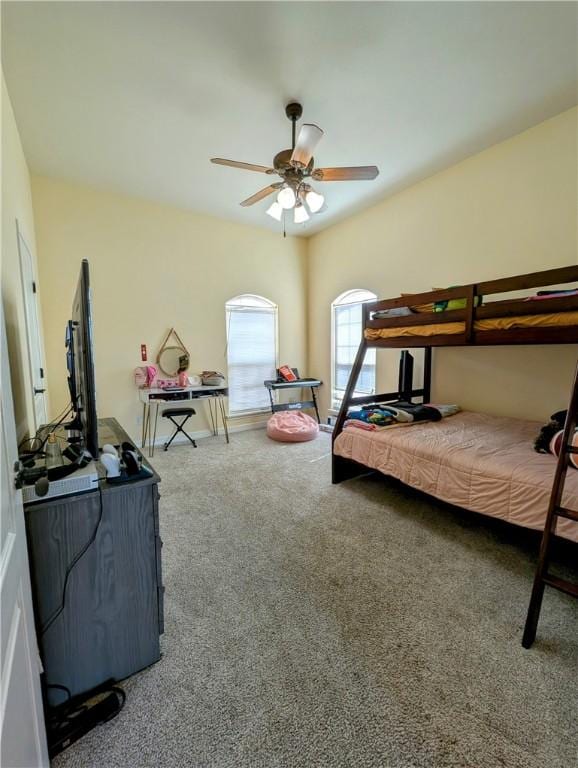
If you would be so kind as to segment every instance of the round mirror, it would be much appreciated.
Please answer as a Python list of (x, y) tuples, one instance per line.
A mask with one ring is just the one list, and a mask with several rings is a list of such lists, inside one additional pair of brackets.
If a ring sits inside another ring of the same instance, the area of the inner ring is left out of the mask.
[(184, 348), (176, 346), (169, 346), (162, 349), (157, 358), (157, 363), (162, 372), (168, 376), (175, 377), (182, 371), (188, 370), (189, 366), (189, 357), (187, 352)]

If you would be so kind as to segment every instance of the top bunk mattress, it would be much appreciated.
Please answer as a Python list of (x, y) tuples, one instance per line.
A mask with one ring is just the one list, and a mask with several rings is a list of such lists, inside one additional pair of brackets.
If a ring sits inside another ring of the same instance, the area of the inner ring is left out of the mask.
[[(578, 325), (578, 311), (562, 312), (504, 317), (480, 319), (474, 321), (474, 331), (508, 330), (518, 328), (550, 328), (574, 326)], [(466, 327), (465, 322), (435, 322), (436, 315), (443, 315), (443, 313), (432, 313), (432, 322), (425, 325), (419, 325), (383, 328), (375, 329), (367, 328), (364, 333), (366, 340), (372, 340), (405, 337), (417, 337), (442, 336), (464, 334)]]
[[(371, 432), (347, 426), (334, 442), (334, 453), (396, 478), (411, 486), (452, 504), (529, 528), (543, 530), (557, 460), (553, 456), (534, 452), (533, 444), (541, 426), (538, 422), (491, 416), (472, 412), (462, 412), (438, 422), (423, 422)], [(569, 468), (562, 505), (578, 511), (578, 469)], [(559, 518), (556, 533), (578, 543), (578, 522)]]

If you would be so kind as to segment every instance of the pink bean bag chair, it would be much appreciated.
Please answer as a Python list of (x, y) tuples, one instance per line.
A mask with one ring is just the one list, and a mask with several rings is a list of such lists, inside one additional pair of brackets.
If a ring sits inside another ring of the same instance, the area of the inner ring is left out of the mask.
[(272, 415), (269, 419), (267, 425), (267, 434), (269, 438), (283, 442), (297, 442), (313, 440), (317, 437), (319, 430), (319, 426), (317, 422), (308, 415), (300, 411), (282, 411)]

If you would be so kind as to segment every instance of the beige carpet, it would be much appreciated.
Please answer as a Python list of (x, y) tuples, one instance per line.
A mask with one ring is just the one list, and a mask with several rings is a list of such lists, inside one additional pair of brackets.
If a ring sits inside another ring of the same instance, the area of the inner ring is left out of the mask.
[[(153, 462), (163, 479), (161, 507), (166, 621), (162, 661), (126, 682), (127, 705), (116, 720), (93, 731), (54, 761), (57, 768), (185, 766), (224, 768), (575, 768), (578, 762), (578, 602), (551, 590), (546, 595), (537, 642), (531, 651), (522, 650), (520, 639), (532, 581), (538, 539), (527, 532), (440, 504), (376, 476), (331, 486), (328, 434), (310, 444), (286, 445), (270, 442), (262, 431), (235, 434), (229, 447), (219, 439), (200, 440), (198, 449), (183, 445), (157, 455)], [(558, 568), (578, 580), (577, 548), (569, 545), (557, 551)]]

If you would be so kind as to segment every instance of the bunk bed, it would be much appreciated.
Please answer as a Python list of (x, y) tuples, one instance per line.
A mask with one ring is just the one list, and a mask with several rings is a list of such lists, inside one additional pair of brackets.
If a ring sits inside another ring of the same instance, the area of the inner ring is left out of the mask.
[[(578, 411), (578, 373), (570, 401), (563, 448), (557, 463), (553, 456), (536, 453), (532, 445), (540, 427), (539, 423), (464, 412), (436, 421), (388, 427), (373, 431), (346, 425), (351, 409), (399, 402), (428, 404), (431, 400), (432, 350), (436, 347), (512, 345), (578, 344), (578, 265), (371, 302), (363, 305), (363, 334), (332, 435), (332, 482), (337, 483), (375, 469), (412, 487), (460, 507), (543, 532), (541, 555), (523, 642), (528, 648), (534, 640), (544, 585), (553, 586), (578, 598), (578, 586), (547, 575), (548, 547), (553, 533), (578, 543), (578, 469), (566, 473), (569, 453), (578, 453), (571, 440)], [(367, 349), (424, 349), (423, 386), (414, 386), (411, 354), (402, 352), (398, 392), (359, 396), (354, 394)], [(526, 296), (532, 289), (557, 286)]]
[[(430, 402), (433, 347), (460, 346), (578, 343), (578, 293), (545, 293), (538, 297), (499, 298), (492, 301), (488, 297), (552, 286), (573, 289), (578, 283), (578, 265), (367, 303), (363, 309), (363, 335), (333, 432), (332, 480), (336, 483), (371, 469), (382, 472), (441, 499), (473, 511), (496, 516), (526, 527), (543, 530), (555, 467), (553, 456), (535, 453), (532, 443), (540, 427), (537, 423), (464, 412), (438, 422), (426, 422), (407, 428), (393, 428), (373, 432), (344, 427), (349, 411), (354, 407), (400, 400)], [(423, 386), (415, 389), (412, 370), (403, 367), (398, 392), (355, 397), (353, 393), (367, 350), (371, 348), (424, 348)], [(576, 471), (567, 480), (566, 500), (569, 506), (578, 509), (578, 475)], [(578, 542), (578, 526), (573, 520), (560, 521), (557, 534)], [(412, 314), (389, 316), (389, 311), (406, 307)], [(445, 311), (431, 311), (432, 307), (447, 306)]]

